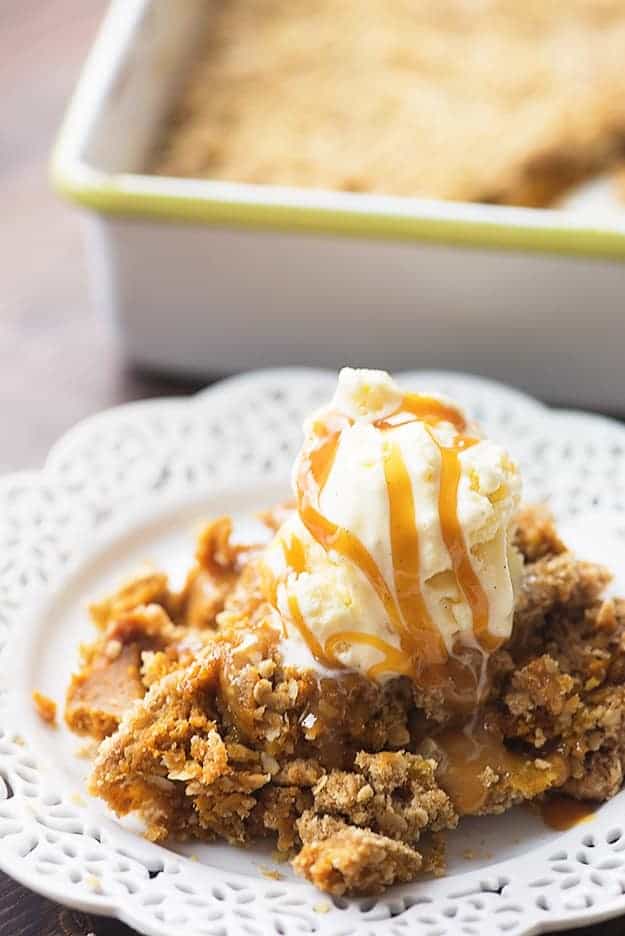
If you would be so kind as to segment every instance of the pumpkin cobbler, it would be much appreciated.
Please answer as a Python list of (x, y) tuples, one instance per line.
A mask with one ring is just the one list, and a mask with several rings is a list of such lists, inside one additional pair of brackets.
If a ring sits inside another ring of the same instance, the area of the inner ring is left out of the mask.
[(232, 0), (207, 4), (197, 30), (205, 32), (151, 156), (147, 169), (160, 175), (353, 192), (531, 206), (549, 205), (576, 182), (616, 165), (625, 153), (625, 2), (619, 0), (346, 0)]
[(621, 787), (625, 754), (625, 602), (605, 595), (610, 576), (604, 568), (578, 559), (565, 548), (546, 509), (521, 507), (519, 470), (505, 451), (487, 438), (445, 397), (403, 392), (384, 372), (342, 370), (333, 402), (310, 417), (294, 471), (294, 504), (267, 514), (268, 544), (238, 543), (230, 519), (221, 517), (203, 527), (184, 587), (174, 592), (165, 573), (147, 570), (90, 609), (97, 639), (82, 649), (81, 666), (68, 688), (65, 716), (71, 730), (98, 740), (89, 788), (119, 815), (138, 813), (151, 840), (223, 838), (236, 846), (269, 837), (299, 873), (330, 894), (377, 894), (389, 885), (444, 870), (444, 834), (468, 816), (501, 813), (527, 800), (544, 809), (556, 802), (596, 803), (614, 795)]

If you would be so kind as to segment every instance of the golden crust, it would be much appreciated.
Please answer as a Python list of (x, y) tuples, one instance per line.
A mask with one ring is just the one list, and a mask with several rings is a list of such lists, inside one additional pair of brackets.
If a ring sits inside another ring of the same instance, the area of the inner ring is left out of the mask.
[(295, 869), (322, 890), (337, 896), (345, 894), (379, 894), (389, 885), (413, 880), (424, 863), (421, 854), (404, 843), (373, 832), (367, 829), (356, 828), (340, 823), (333, 824), (331, 833), (325, 838), (315, 826), (315, 837), (303, 846), (293, 863)]
[(160, 174), (353, 191), (537, 206), (549, 204), (570, 185), (616, 161), (623, 153), (625, 81), (622, 60), (625, 43), (625, 10), (620, 0), (553, 0), (549, 2), (501, 0), (469, 5), (461, 0), (426, 0), (409, 4), (393, 0), (318, 0), (313, 5), (296, 0), (234, 0), (211, 10), (204, 47), (167, 125), (151, 167)]

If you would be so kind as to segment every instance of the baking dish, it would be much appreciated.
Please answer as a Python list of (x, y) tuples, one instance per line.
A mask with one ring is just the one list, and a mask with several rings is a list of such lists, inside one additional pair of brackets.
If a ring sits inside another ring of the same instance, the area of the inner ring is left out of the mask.
[(113, 0), (67, 113), (53, 156), (52, 175), (57, 190), (86, 207), (90, 265), (97, 304), (116, 324), (130, 357), (143, 366), (193, 375), (206, 375), (275, 364), (372, 364), (392, 368), (430, 366), (471, 370), (523, 386), (546, 399), (618, 410), (624, 403), (621, 356), (625, 337), (625, 214), (590, 205), (583, 210), (543, 210), (149, 176), (141, 170), (190, 60), (207, 0)]

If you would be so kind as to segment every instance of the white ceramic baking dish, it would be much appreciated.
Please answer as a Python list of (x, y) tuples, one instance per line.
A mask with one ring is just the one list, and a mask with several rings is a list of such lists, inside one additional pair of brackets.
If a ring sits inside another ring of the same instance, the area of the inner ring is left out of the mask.
[(581, 210), (537, 210), (357, 194), (154, 177), (142, 173), (147, 153), (185, 73), (208, 0), (114, 0), (101, 30), (69, 109), (53, 158), (53, 178), (57, 189), (87, 208), (91, 263), (97, 302), (117, 325), (130, 356), (144, 366), (199, 375), (277, 364), (373, 364), (390, 368), (432, 366), (475, 371), (527, 387), (547, 399), (618, 409), (625, 406), (622, 356), (625, 344), (625, 215), (591, 206)]

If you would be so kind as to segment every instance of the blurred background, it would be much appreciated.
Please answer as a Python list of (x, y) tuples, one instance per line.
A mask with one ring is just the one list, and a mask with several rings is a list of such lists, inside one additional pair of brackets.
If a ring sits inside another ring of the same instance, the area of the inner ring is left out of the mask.
[(438, 367), (472, 371), (511, 382), (547, 400), (621, 415), (625, 410), (620, 351), (625, 339), (625, 212), (625, 0), (579, 0), (546, 4), (512, 0), (405, 0), (332, 3), (235, 0), (222, 6), (203, 0), (133, 0), (118, 2), (56, 154), (56, 185), (87, 210), (80, 213), (52, 193), (48, 177), (49, 154), (84, 59), (108, 5), (102, 0), (8, 0), (0, 6), (0, 65), (3, 89), (0, 170), (2, 261), (0, 268), (0, 470), (39, 466), (51, 443), (70, 425), (101, 408), (145, 396), (192, 391), (223, 372), (276, 364)]
[(4, 0), (0, 5), (0, 86), (2, 90), (2, 128), (0, 132), (0, 240), (0, 472), (39, 467), (54, 440), (74, 422), (102, 408), (140, 397), (190, 390), (184, 383), (140, 377), (124, 364), (119, 344), (96, 315), (90, 297), (80, 218), (75, 210), (52, 193), (48, 177), (48, 165), (53, 141), (85, 57), (108, 4), (103, 0)]

